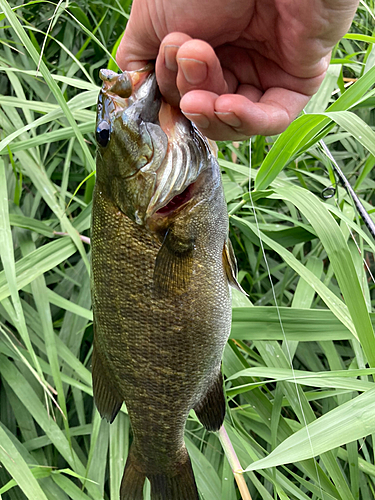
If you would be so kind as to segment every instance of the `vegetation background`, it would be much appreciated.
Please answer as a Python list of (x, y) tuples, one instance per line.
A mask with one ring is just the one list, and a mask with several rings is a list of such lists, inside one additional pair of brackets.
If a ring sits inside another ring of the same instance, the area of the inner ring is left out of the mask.
[[(225, 426), (243, 468), (252, 499), (374, 500), (375, 494), (375, 374), (374, 256), (375, 246), (345, 190), (337, 184), (320, 142), (323, 138), (373, 219), (375, 146), (375, 20), (373, 0), (362, 0), (349, 34), (335, 48), (326, 81), (301, 116), (279, 137), (255, 137), (242, 143), (220, 143), (220, 161), (231, 224), (231, 236), (239, 262), (239, 278), (249, 297), (233, 294), (233, 328), (223, 360), (228, 406)], [(89, 237), (91, 202), (95, 165), (94, 119), (101, 66), (117, 70), (113, 57), (128, 17), (131, 0), (32, 1), (24, 3), (0, 0), (0, 378), (0, 497), (5, 500), (89, 500), (116, 499), (132, 433), (125, 408), (111, 426), (100, 418), (93, 405), (91, 383), (92, 321), (89, 272), (90, 247), (85, 237)], [(217, 434), (206, 433), (192, 412), (186, 428), (186, 440), (202, 500), (237, 500), (240, 496)], [(149, 499), (149, 487), (146, 483), (144, 499)]]

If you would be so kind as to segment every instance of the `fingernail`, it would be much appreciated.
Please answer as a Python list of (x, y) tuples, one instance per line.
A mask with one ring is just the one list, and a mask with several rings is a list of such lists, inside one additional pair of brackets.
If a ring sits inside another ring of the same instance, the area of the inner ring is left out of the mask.
[(241, 126), (241, 122), (237, 116), (232, 112), (218, 112), (214, 111), (215, 115), (222, 121), (226, 124), (231, 126), (233, 127), (237, 127)]
[(164, 59), (166, 68), (171, 71), (177, 72), (178, 68), (178, 65), (176, 60), (176, 56), (178, 51), (180, 47), (176, 45), (165, 45), (164, 48)]
[(191, 113), (191, 114), (184, 113), (184, 114), (188, 119), (196, 124), (199, 128), (206, 129), (209, 127), (210, 123), (208, 119), (205, 115), (199, 114), (195, 114)]
[(185, 58), (179, 58), (178, 63), (183, 72), (184, 76), (188, 83), (195, 85), (202, 83), (207, 78), (208, 70), (206, 63), (195, 59)]

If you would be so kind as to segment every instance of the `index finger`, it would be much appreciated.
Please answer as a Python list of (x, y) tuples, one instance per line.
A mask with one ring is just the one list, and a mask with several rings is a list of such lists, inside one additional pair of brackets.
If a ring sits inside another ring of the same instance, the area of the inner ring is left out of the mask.
[(238, 140), (255, 135), (274, 135), (283, 132), (298, 115), (307, 103), (311, 96), (280, 88), (268, 89), (255, 103), (251, 98), (257, 97), (253, 89), (248, 90), (239, 88), (244, 94), (226, 94), (219, 96), (206, 91), (194, 90), (185, 94), (181, 100), (181, 108), (184, 114), (194, 122), (204, 135), (214, 140)]

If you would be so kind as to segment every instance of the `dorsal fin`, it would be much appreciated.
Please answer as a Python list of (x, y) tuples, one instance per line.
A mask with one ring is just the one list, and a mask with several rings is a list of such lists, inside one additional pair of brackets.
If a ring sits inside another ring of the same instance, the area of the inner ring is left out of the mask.
[(229, 237), (224, 244), (223, 251), (223, 264), (230, 286), (238, 290), (247, 296), (247, 294), (241, 286), (237, 280), (237, 264), (232, 245)]

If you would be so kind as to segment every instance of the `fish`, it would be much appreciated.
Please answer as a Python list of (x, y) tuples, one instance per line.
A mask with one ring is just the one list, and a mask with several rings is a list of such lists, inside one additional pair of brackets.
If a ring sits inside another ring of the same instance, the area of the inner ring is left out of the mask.
[(226, 406), (220, 360), (231, 329), (231, 286), (242, 290), (236, 278), (237, 268), (233, 249), (228, 236), (228, 215), (223, 190), (220, 170), (213, 146), (181, 112), (164, 101), (158, 88), (153, 65), (148, 65), (141, 70), (118, 73), (102, 69), (100, 75), (103, 85), (98, 98), (96, 131), (97, 149), (97, 165), (92, 214), (92, 293), (94, 334), (92, 368), (94, 402), (101, 416), (112, 423), (124, 402), (130, 419), (133, 437), (120, 488), (120, 500), (142, 500), (145, 478), (151, 482), (151, 500), (200, 500), (189, 456), (184, 441), (184, 429), (190, 410), (194, 409), (199, 420), (208, 431), (217, 431), (223, 423)]

